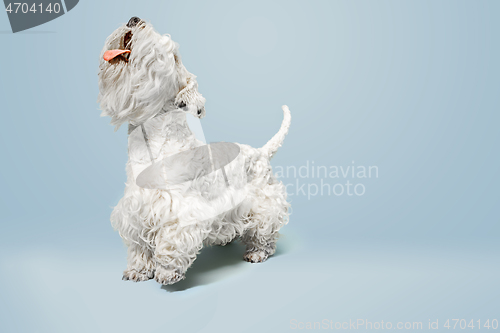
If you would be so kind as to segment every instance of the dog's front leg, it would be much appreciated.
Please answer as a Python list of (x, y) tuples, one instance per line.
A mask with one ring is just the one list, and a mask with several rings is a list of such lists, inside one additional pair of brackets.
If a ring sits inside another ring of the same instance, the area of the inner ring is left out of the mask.
[(156, 246), (154, 256), (156, 263), (156, 268), (154, 277), (157, 282), (166, 285), (175, 283), (185, 278), (185, 272), (191, 266), (202, 247), (203, 241), (206, 237), (208, 233), (207, 228), (203, 228), (196, 224), (183, 227), (179, 227), (179, 222), (166, 227), (164, 227), (158, 235), (156, 241)]
[(153, 260), (153, 254), (147, 246), (141, 246), (135, 243), (131, 243), (128, 248), (128, 260), (127, 269), (123, 273), (123, 280), (130, 280), (135, 282), (144, 281), (151, 279), (154, 277), (155, 264)]

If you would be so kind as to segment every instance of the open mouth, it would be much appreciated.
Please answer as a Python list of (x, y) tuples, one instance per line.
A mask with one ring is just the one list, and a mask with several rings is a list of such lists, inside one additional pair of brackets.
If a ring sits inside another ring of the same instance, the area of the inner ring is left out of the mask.
[(113, 60), (114, 59), (121, 60), (127, 62), (129, 61), (130, 54), (131, 52), (131, 47), (132, 33), (133, 32), (129, 31), (124, 35), (123, 40), (123, 49), (117, 49), (109, 50), (104, 53), (103, 58), (104, 60), (109, 62)]

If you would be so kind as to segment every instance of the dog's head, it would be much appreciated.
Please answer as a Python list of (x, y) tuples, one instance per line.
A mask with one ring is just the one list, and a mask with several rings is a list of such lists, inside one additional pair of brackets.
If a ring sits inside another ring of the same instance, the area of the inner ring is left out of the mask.
[(200, 118), (205, 115), (205, 100), (199, 92), (196, 76), (188, 72), (182, 63), (178, 50), (178, 44), (173, 41), (169, 35), (161, 35), (155, 31), (151, 25), (134, 16), (130, 21), (117, 29), (107, 38), (101, 53), (99, 71), (99, 94), (98, 101), (102, 110), (102, 115), (111, 117), (111, 124), (119, 126), (125, 122), (138, 125), (159, 113), (169, 100), (173, 100), (176, 106)]

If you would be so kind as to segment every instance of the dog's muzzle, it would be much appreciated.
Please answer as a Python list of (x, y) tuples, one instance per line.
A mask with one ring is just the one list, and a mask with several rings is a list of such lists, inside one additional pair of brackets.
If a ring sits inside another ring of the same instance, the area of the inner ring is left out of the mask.
[[(128, 62), (128, 56), (131, 52), (130, 47), (130, 41), (132, 34), (133, 33), (129, 32), (124, 36), (124, 40), (123, 42), (125, 49), (119, 49), (109, 50), (104, 53), (103, 58), (104, 60), (109, 62), (110, 61), (120, 56), (124, 56), (121, 58)], [(126, 26), (131, 29), (137, 26), (138, 25), (143, 23), (143, 22), (140, 18), (133, 16), (128, 22)]]

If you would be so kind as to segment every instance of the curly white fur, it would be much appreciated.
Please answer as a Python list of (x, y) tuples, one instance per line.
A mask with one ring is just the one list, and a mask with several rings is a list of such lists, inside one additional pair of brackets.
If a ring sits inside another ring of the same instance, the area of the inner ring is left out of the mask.
[[(167, 159), (175, 154), (202, 146), (187, 126), (186, 111), (200, 118), (205, 114), (204, 106), (205, 100), (198, 91), (196, 77), (187, 71), (181, 62), (177, 44), (167, 35), (163, 36), (154, 31), (151, 25), (142, 22), (134, 27), (121, 26), (107, 38), (101, 56), (99, 79), (99, 100), (103, 115), (111, 117), (111, 123), (118, 127), (125, 122), (129, 123), (129, 160), (127, 164), (127, 181), (124, 196), (112, 212), (111, 221), (128, 247), (128, 266), (123, 275), (125, 280), (140, 281), (154, 278), (161, 284), (172, 284), (182, 279), (203, 245), (224, 245), (239, 237), (246, 246), (245, 260), (252, 262), (262, 262), (275, 252), (279, 229), (288, 222), (288, 206), (284, 185), (273, 176), (270, 159), (281, 145), (290, 125), (290, 113), (287, 107), (283, 106), (284, 118), (280, 131), (263, 147), (258, 149), (238, 144), (239, 150), (238, 157), (226, 167), (207, 174), (196, 173), (191, 181), (182, 183), (178, 181), (167, 188), (146, 188), (137, 185), (137, 175), (153, 164), (168, 160), (164, 165), (168, 171), (180, 174), (186, 170)], [(118, 57), (109, 61), (102, 60), (104, 53), (110, 49), (130, 49), (129, 57)], [(194, 158), (185, 163), (191, 168), (208, 158), (202, 156), (198, 161)], [(147, 150), (144, 143), (147, 136)]]

